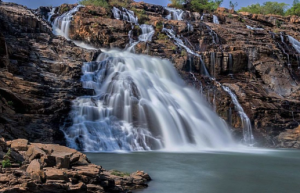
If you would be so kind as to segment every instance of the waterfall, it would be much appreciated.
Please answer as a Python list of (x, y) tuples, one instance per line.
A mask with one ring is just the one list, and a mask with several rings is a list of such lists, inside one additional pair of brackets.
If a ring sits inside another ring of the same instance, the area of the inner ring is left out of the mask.
[(139, 41), (145, 42), (149, 42), (152, 41), (152, 38), (155, 32), (153, 27), (152, 25), (142, 24), (141, 26), (140, 24), (141, 31), (142, 29), (142, 33), (139, 37)]
[(217, 16), (213, 15), (213, 23), (216, 24), (220, 24)]
[(50, 10), (52, 11), (48, 13), (48, 19), (47, 19), (50, 23), (51, 21), (51, 19), (54, 14), (55, 14), (55, 9), (57, 8), (54, 7)]
[(290, 64), (290, 58), (288, 52), (287, 54), (285, 50), (287, 49), (288, 51), (289, 48), (284, 39), (284, 35), (281, 31), (280, 35), (282, 44), (284, 45), (284, 48), (283, 48), (280, 46), (281, 47), (283, 52), (287, 57), (288, 63), (288, 67)]
[(219, 42), (219, 38), (215, 31), (214, 31), (208, 26), (205, 27), (210, 31), (209, 33), (212, 38), (213, 42), (213, 44), (219, 44), (220, 40)]
[(254, 137), (252, 133), (252, 129), (251, 122), (249, 118), (238, 101), (237, 96), (231, 91), (229, 87), (223, 86), (222, 85), (223, 90), (227, 92), (230, 96), (235, 106), (235, 109), (238, 113), (240, 117), (242, 123), (243, 131), (243, 142), (248, 145), (251, 146), (254, 144)]
[(254, 30), (265, 30), (262, 28), (255, 28), (248, 25), (246, 25), (247, 29)]
[(180, 9), (171, 8), (169, 7), (165, 7), (165, 11), (166, 9), (169, 13), (170, 14), (166, 16), (166, 19), (171, 20), (183, 20), (183, 17), (182, 19), (184, 12), (184, 11)]
[(87, 151), (105, 151), (126, 150), (130, 151), (164, 149), (169, 151), (190, 150), (200, 150), (212, 148), (219, 148), (230, 147), (235, 144), (225, 123), (211, 110), (209, 106), (197, 91), (187, 86), (177, 73), (174, 67), (169, 61), (143, 55), (138, 55), (128, 52), (122, 52), (115, 50), (105, 51), (99, 55), (97, 62), (92, 62), (84, 63), (82, 80), (84, 88), (94, 89), (96, 94), (93, 96), (86, 96), (77, 98), (74, 102), (71, 114), (73, 118), (73, 126), (64, 129), (67, 141), (70, 147)]
[(77, 5), (77, 6), (70, 10), (71, 11), (66, 12), (60, 16), (56, 17), (53, 24), (54, 28), (53, 29), (53, 33), (56, 35), (60, 35), (64, 37), (69, 40), (70, 40), (69, 36), (69, 32), (70, 24), (72, 20), (74, 14), (78, 11), (80, 7), (84, 7), (81, 5)]
[(194, 52), (188, 47), (185, 45), (181, 39), (176, 37), (175, 32), (171, 29), (163, 28), (162, 31), (166, 33), (168, 36), (170, 38), (174, 40), (176, 45), (185, 49), (189, 54), (199, 57), (200, 59), (201, 66), (203, 69), (204, 70), (203, 75), (208, 76), (209, 76), (209, 74), (206, 68), (202, 59), (201, 55), (198, 54)]
[(122, 11), (119, 9), (115, 7), (113, 7), (112, 10), (111, 10), (113, 14), (115, 19), (119, 19), (119, 20), (121, 19), (128, 22), (135, 24), (138, 24), (138, 18), (135, 16), (133, 11), (129, 10), (125, 9), (127, 8), (122, 8)]
[(296, 39), (291, 36), (288, 36), (289, 42), (291, 43), (293, 47), (297, 52), (298, 53), (300, 53), (300, 42), (296, 40)]

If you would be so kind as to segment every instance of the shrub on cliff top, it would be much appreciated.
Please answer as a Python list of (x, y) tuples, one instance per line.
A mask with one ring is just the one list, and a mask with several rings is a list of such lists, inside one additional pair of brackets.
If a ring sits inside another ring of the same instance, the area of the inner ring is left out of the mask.
[(131, 0), (108, 0), (109, 5), (112, 6), (117, 7), (121, 7), (128, 8), (129, 4), (130, 4)]
[(78, 2), (81, 4), (87, 6), (98, 6), (106, 8), (106, 9), (109, 8), (109, 5), (107, 1), (105, 0), (82, 0)]
[(267, 1), (269, 2), (266, 2), (261, 5), (259, 3), (250, 5), (246, 7), (242, 7), (239, 11), (240, 12), (248, 12), (254, 14), (265, 14), (263, 15), (270, 14), (281, 15), (285, 15), (286, 8), (288, 7), (288, 4), (284, 3), (282, 3)]
[(299, 0), (294, 0), (293, 5), (290, 9), (287, 10), (286, 15), (295, 15), (300, 16), (300, 4)]
[(183, 0), (170, 0), (171, 2), (171, 6), (174, 7), (179, 8), (183, 8), (184, 3), (189, 2), (190, 6), (193, 12), (194, 11), (200, 12), (205, 10), (206, 11), (213, 11), (215, 10), (222, 4), (223, 0), (189, 0), (191, 1)]

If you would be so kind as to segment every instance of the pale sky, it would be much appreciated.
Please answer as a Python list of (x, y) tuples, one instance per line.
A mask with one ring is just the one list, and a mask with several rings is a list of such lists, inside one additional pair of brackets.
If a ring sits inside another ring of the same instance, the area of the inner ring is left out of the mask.
[[(22, 4), (30, 8), (36, 8), (40, 6), (57, 6), (64, 3), (76, 3), (79, 1), (77, 0), (2, 0), (5, 2), (13, 2), (17, 3)], [(233, 2), (237, 2), (238, 4), (238, 8), (252, 4), (261, 3), (268, 1), (266, 0), (232, 0)], [(167, 0), (145, 0), (143, 1), (148, 3), (155, 4), (159, 4), (165, 6), (171, 1)], [(293, 1), (294, 0), (275, 0), (278, 2), (283, 2), (292, 5)], [(220, 6), (225, 7), (229, 7), (229, 1), (231, 0), (224, 0), (223, 4)], [(138, 1), (140, 0), (135, 0)]]

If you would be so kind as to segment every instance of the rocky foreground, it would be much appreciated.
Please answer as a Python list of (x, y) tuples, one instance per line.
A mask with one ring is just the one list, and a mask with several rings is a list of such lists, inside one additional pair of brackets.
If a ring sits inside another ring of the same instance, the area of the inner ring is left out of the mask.
[(30, 193), (34, 192), (53, 193), (67, 192), (86, 193), (84, 192), (97, 193), (112, 192), (116, 193), (127, 192), (130, 190), (143, 188), (147, 187), (147, 182), (151, 180), (150, 176), (142, 171), (138, 171), (134, 173), (130, 174), (117, 171), (107, 171), (100, 166), (90, 163), (85, 154), (79, 152), (73, 149), (58, 145), (52, 144), (30, 143), (25, 139), (19, 139), (11, 141), (5, 141), (2, 137), (0, 140), (0, 160), (4, 160), (0, 169), (0, 192), (7, 193)]

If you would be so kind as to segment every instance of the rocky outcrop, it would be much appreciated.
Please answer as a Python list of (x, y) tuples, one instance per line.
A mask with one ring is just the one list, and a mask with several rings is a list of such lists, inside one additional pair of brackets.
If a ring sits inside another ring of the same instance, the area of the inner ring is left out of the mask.
[[(60, 192), (85, 192), (90, 193), (99, 192), (113, 192), (117, 193), (126, 192), (129, 190), (138, 189), (147, 187), (147, 182), (151, 180), (150, 176), (142, 171), (138, 171), (131, 174), (113, 170), (111, 171), (107, 171), (101, 167), (90, 163), (85, 154), (79, 152), (73, 149), (58, 145), (51, 144), (31, 143), (24, 139), (19, 139), (5, 142), (2, 138), (1, 141), (1, 148), (0, 153), (4, 152), (11, 166), (9, 166), (2, 164), (2, 168), (0, 168), (0, 192), (10, 193), (17, 192), (27, 193), (32, 192), (51, 192), (55, 193)], [(22, 160), (16, 160), (17, 154)]]

